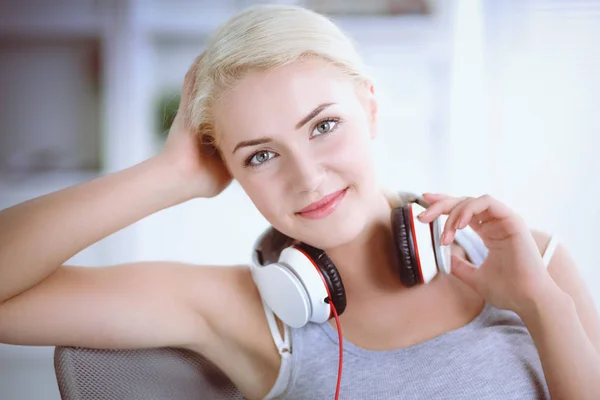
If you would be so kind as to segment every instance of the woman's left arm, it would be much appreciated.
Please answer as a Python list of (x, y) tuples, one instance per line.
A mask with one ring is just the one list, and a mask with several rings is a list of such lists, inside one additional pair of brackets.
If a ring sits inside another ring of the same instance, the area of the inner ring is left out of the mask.
[[(600, 321), (593, 299), (578, 270), (577, 266), (564, 246), (559, 244), (548, 266), (548, 272), (556, 285), (549, 285), (536, 296), (529, 307), (520, 312), (520, 316), (527, 327), (537, 348), (552, 399), (578, 399), (597, 398), (600, 394)], [(546, 234), (534, 230), (533, 235), (542, 253), (549, 238)]]
[(423, 198), (431, 205), (419, 216), (420, 222), (428, 223), (443, 214), (448, 215), (440, 243), (447, 245), (451, 244), (457, 230), (470, 226), (482, 239), (488, 250), (487, 258), (477, 267), (464, 259), (453, 256), (451, 272), (474, 290), (489, 303), (498, 308), (510, 310), (519, 315), (529, 331), (538, 351), (551, 397), (555, 399), (598, 399), (600, 394), (600, 317), (595, 309), (592, 297), (577, 269), (575, 263), (562, 244), (557, 247), (547, 267), (541, 255), (545, 252), (549, 236), (540, 232), (530, 230), (523, 219), (503, 203), (489, 195), (477, 197), (455, 197), (442, 194), (426, 193)]

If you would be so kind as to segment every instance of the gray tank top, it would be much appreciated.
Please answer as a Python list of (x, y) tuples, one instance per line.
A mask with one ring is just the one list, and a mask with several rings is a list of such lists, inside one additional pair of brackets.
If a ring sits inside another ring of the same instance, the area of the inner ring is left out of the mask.
[[(385, 351), (366, 350), (343, 339), (343, 367), (340, 394), (340, 399), (346, 400), (361, 399), (521, 399), (550, 399), (537, 350), (528, 331), (517, 314), (486, 304), (480, 314), (467, 325), (424, 342), (409, 347)], [(339, 356), (338, 332), (328, 323), (320, 324), (310, 323), (301, 328), (289, 330), (292, 352), (288, 363), (289, 373), (285, 388), (277, 399), (333, 399), (335, 395)], [(471, 238), (463, 236), (462, 244), (471, 259), (477, 264), (485, 258), (481, 245)]]

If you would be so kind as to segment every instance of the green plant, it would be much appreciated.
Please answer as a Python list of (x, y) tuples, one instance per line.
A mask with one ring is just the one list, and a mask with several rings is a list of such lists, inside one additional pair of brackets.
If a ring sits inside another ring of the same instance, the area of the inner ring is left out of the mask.
[(160, 139), (165, 140), (176, 115), (181, 98), (179, 93), (168, 92), (159, 97), (157, 108), (157, 119), (156, 123), (157, 127), (157, 133)]

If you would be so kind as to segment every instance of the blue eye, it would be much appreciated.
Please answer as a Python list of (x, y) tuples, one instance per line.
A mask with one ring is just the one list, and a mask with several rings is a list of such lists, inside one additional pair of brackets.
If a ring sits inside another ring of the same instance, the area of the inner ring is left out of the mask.
[(312, 135), (313, 136), (317, 136), (330, 133), (334, 131), (337, 127), (339, 123), (339, 118), (333, 118), (329, 119), (323, 120), (317, 123), (313, 130)]
[(271, 159), (274, 155), (273, 153), (265, 150), (262, 150), (255, 153), (246, 160), (245, 165), (253, 166), (257, 166)]

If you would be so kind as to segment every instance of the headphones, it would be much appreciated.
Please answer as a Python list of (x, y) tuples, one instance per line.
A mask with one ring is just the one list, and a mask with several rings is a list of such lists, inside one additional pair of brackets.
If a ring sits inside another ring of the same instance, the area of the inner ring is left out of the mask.
[[(346, 298), (342, 279), (336, 267), (324, 251), (293, 239), (271, 227), (260, 236), (255, 244), (252, 258), (251, 269), (254, 281), (264, 302), (285, 324), (295, 328), (301, 327), (309, 322), (324, 323), (334, 316), (332, 305), (340, 316), (346, 308)], [(413, 198), (405, 204), (392, 207), (391, 218), (392, 233), (398, 259), (398, 275), (401, 282), (407, 287), (430, 282), (439, 271), (446, 274), (450, 272), (450, 246), (442, 246), (440, 241), (445, 215), (441, 216), (428, 224), (419, 221), (416, 216), (428, 206), (421, 198)]]

